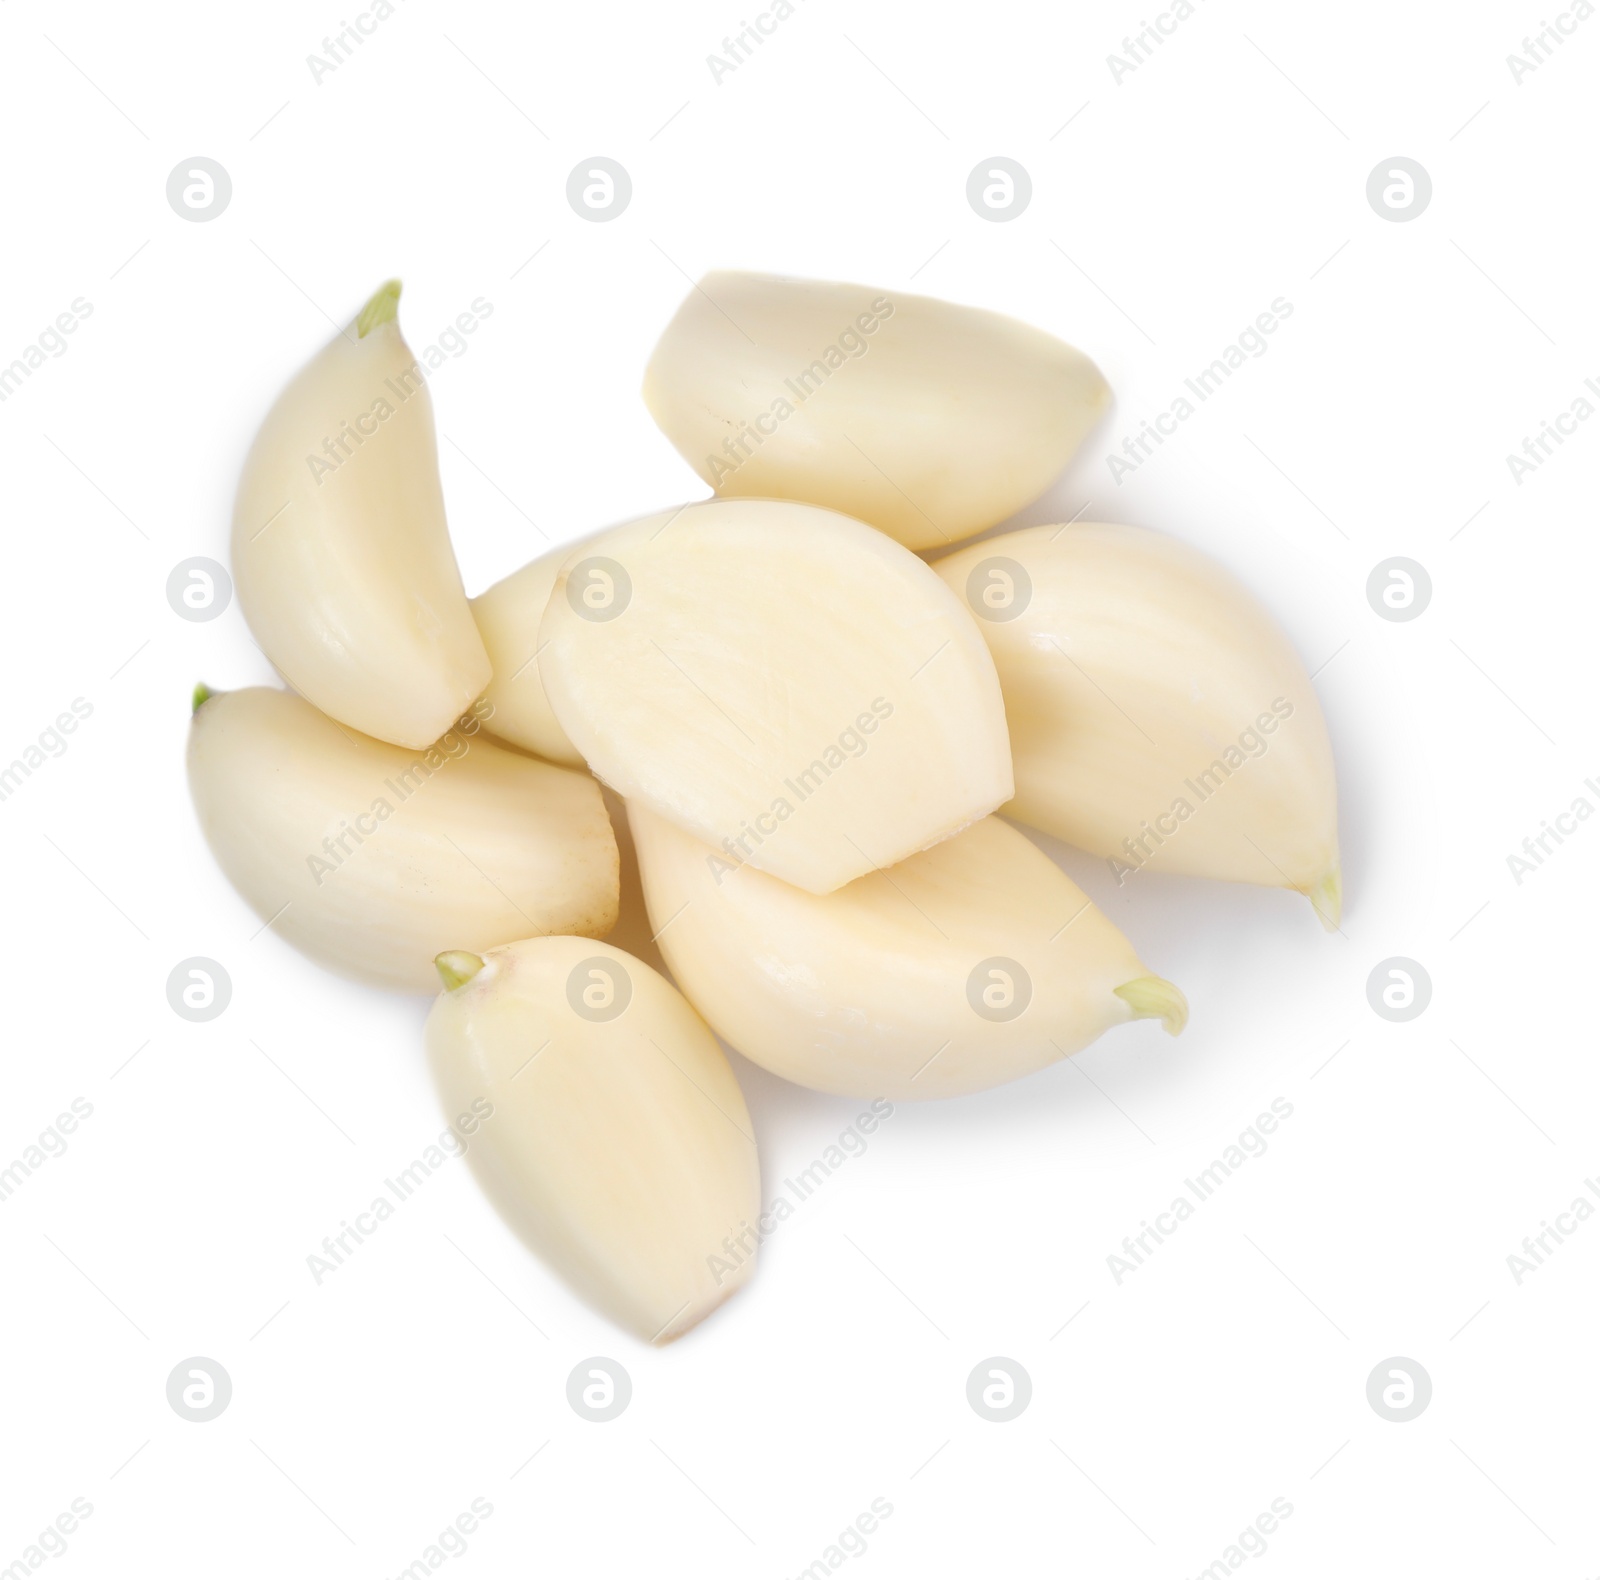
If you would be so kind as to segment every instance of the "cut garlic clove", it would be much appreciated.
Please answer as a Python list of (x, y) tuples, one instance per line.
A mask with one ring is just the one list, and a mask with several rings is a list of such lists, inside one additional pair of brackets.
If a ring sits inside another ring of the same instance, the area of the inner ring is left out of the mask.
[(701, 839), (814, 893), (823, 893), (947, 837), (1008, 799), (1012, 786), (1005, 720), (992, 662), (971, 615), (915, 555), (858, 521), (810, 506), (780, 501), (714, 501), (632, 522), (582, 546), (555, 582), (541, 629), (543, 681), (561, 725), (596, 773), (624, 796), (645, 802)]
[(550, 592), (563, 563), (572, 557), (572, 548), (565, 544), (499, 582), (471, 601), (472, 614), (492, 665), (493, 676), (482, 698), (484, 726), (496, 737), (552, 761), (575, 767), (585, 767), (583, 759), (563, 730), (550, 705), (539, 667), (539, 628)]
[(749, 1278), (759, 1233), (759, 1165), (750, 1117), (731, 1066), (700, 1017), (664, 978), (620, 950), (582, 938), (544, 937), (474, 955), (451, 951), (438, 963), (446, 987), (429, 1016), (426, 1037), (431, 1066), (447, 1113), (489, 1113), (467, 1156), (504, 1219), (588, 1301), (647, 1341), (666, 1343), (694, 1326)]
[(685, 994), (721, 1037), (755, 1063), (798, 1084), (842, 1095), (902, 1100), (960, 1095), (1003, 1084), (1079, 1051), (1109, 1028), (1136, 1018), (1159, 1018), (1174, 1035), (1186, 1024), (1187, 1006), (1179, 990), (1151, 974), (1122, 934), (1052, 862), (1022, 834), (993, 816), (884, 872), (868, 875), (827, 896), (813, 896), (747, 866), (738, 867), (637, 803), (629, 803), (646, 896), (668, 966)]
[(869, 522), (914, 550), (948, 545), (1000, 522), (1046, 490), (1109, 406), (1110, 390), (1096, 366), (1076, 349), (1028, 325), (994, 312), (871, 287), (739, 272), (713, 272), (689, 293), (651, 356), (643, 396), (658, 426), (701, 477), (724, 497), (777, 497), (824, 505)]
[(437, 984), (432, 960), (447, 945), (480, 950), (537, 933), (605, 934), (617, 920), (619, 855), (597, 783), (591, 778), (493, 745), (469, 719), (423, 751), (410, 751), (346, 730), (288, 691), (254, 688), (200, 698), (191, 727), (187, 761), (191, 792), (207, 842), (230, 881), (276, 933), (311, 957), (347, 974), (406, 991), (428, 992)]
[(472, 618), (447, 533), (430, 396), (424, 373), (402, 336), (395, 316), (400, 286), (390, 281), (368, 302), (356, 320), (296, 375), (272, 406), (249, 452), (235, 503), (231, 564), (242, 610), (262, 650), (292, 686), (325, 713), (356, 730), (412, 748), (430, 746), (474, 702), (490, 679), (490, 664)]
[(1170, 872), (1289, 888), (1307, 895), (1327, 928), (1337, 927), (1341, 906), (1334, 765), (1326, 727), (1308, 674), (1285, 636), (1260, 604), (1220, 565), (1174, 538), (1132, 526), (1080, 523), (1030, 528), (986, 540), (940, 560), (934, 568), (975, 613), (1001, 673), (1014, 757), (1017, 794), (1003, 812), (1108, 860), (1120, 884), (1139, 871)]

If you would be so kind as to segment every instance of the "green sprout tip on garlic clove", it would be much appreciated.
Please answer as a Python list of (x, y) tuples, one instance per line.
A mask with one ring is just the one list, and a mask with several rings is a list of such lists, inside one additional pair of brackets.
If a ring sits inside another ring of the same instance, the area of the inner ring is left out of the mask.
[(490, 664), (469, 609), (447, 532), (431, 402), (425, 374), (400, 332), (396, 315), (400, 284), (391, 280), (372, 297), (349, 330), (341, 332), (290, 381), (266, 416), (249, 453), (236, 497), (232, 542), (233, 575), (242, 611), (263, 651), (296, 690), (331, 717), (366, 734), (412, 748), (426, 747), (472, 705), (490, 679)]

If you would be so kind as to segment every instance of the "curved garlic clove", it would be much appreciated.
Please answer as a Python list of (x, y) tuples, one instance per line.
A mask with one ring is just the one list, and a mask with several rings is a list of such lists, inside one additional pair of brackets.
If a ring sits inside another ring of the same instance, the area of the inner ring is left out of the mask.
[(1149, 972), (1122, 934), (1036, 845), (998, 818), (986, 818), (952, 839), (824, 897), (810, 895), (746, 866), (737, 867), (639, 804), (629, 803), (646, 896), (667, 963), (686, 996), (730, 1045), (761, 1066), (798, 1084), (837, 1094), (902, 1100), (960, 1095), (1003, 1084), (1079, 1051), (1112, 1026), (1138, 1018), (1160, 1018), (1173, 1035), (1183, 1028), (1188, 1008), (1180, 991)]
[(1270, 614), (1217, 562), (1169, 536), (1125, 525), (1077, 523), (1035, 527), (985, 540), (940, 560), (933, 567), (974, 611), (999, 668), (1012, 741), (1017, 791), (1004, 813), (1109, 860), (1120, 884), (1141, 870), (1178, 873), (1294, 889), (1307, 895), (1327, 928), (1337, 927), (1341, 905), (1334, 764), (1323, 717), (1304, 665)]
[(664, 978), (620, 950), (582, 938), (548, 937), (514, 943), (476, 957), (457, 951), (439, 958), (445, 987), (427, 1020), (426, 1041), (436, 1083), (449, 1114), (490, 1111), (467, 1156), (505, 1220), (587, 1300), (644, 1339), (664, 1343), (690, 1329), (747, 1280), (753, 1266), (760, 1212), (758, 1159), (750, 1118), (731, 1066), (700, 1017)]
[(484, 726), (496, 737), (551, 761), (574, 767), (585, 767), (584, 760), (560, 725), (549, 702), (539, 668), (539, 628), (552, 587), (563, 564), (573, 553), (571, 545), (563, 545), (508, 576), (469, 602), (472, 613), (494, 673), (482, 697)]
[(778, 497), (824, 505), (869, 522), (915, 550), (948, 545), (1000, 522), (1045, 491), (1110, 405), (1110, 390), (1087, 356), (1042, 331), (995, 312), (865, 286), (735, 272), (713, 272), (689, 293), (651, 356), (643, 396), (659, 427), (699, 475), (724, 497)]
[(467, 721), (421, 752), (408, 750), (348, 731), (290, 692), (253, 688), (200, 697), (191, 727), (187, 761), (191, 792), (207, 842), (230, 881), (280, 936), (313, 958), (342, 972), (403, 990), (427, 992), (435, 985), (433, 958), (448, 945), (480, 950), (536, 933), (605, 934), (617, 920), (618, 852), (597, 783), (590, 777), (500, 748)]
[(248, 455), (235, 502), (231, 563), (242, 610), (263, 651), (294, 688), (325, 713), (356, 730), (412, 748), (427, 747), (472, 705), (490, 679), (490, 664), (471, 616), (449, 540), (439, 479), (434, 424), (426, 376), (402, 336), (395, 316), (400, 284), (390, 281), (368, 302), (356, 320), (292, 379), (266, 416)]
[(818, 894), (912, 854), (994, 810), (1013, 790), (1005, 718), (991, 659), (969, 613), (916, 556), (861, 522), (813, 507), (784, 501), (714, 501), (635, 521), (582, 545), (555, 582), (541, 629), (543, 680), (562, 727), (602, 780), (739, 859)]

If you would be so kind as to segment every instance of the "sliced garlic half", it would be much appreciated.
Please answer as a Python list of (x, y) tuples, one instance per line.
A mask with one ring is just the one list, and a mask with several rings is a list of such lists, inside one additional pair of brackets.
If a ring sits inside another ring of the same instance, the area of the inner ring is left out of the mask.
[(561, 727), (600, 778), (732, 856), (818, 894), (906, 857), (994, 810), (1013, 789), (1005, 720), (993, 664), (973, 617), (925, 564), (885, 535), (834, 512), (792, 502), (738, 500), (692, 505), (628, 524), (582, 544), (555, 581), (540, 632), (542, 680)]

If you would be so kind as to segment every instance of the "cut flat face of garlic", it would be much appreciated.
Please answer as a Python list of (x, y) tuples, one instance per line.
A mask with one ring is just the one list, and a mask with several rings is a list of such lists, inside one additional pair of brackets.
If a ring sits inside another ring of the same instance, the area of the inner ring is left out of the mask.
[(545, 937), (476, 955), (452, 952), (439, 960), (446, 990), (435, 1003), (425, 1031), (429, 1058), (447, 1113), (490, 1112), (467, 1157), (504, 1219), (589, 1302), (645, 1340), (662, 1344), (696, 1325), (749, 1277), (754, 1264), (760, 1204), (756, 1145), (748, 1111), (728, 1061), (700, 1017), (666, 980), (621, 950), (580, 938)]
[(406, 991), (429, 992), (438, 984), (432, 960), (445, 947), (484, 949), (535, 933), (605, 934), (618, 917), (618, 852), (597, 783), (590, 777), (494, 746), (470, 721), (422, 751), (406, 750), (344, 729), (293, 694), (265, 687), (203, 697), (192, 721), (188, 751), (190, 789), (207, 842), (230, 881), (277, 934), (311, 957), (346, 974)]
[(724, 497), (778, 497), (824, 505), (867, 521), (915, 550), (949, 545), (1004, 520), (1051, 485), (1110, 404), (1110, 390), (1095, 364), (1074, 348), (1030, 326), (993, 312), (871, 287), (739, 272), (713, 272), (689, 293), (652, 354), (642, 393), (658, 426), (700, 476)]
[(562, 564), (572, 556), (571, 546), (562, 546), (525, 566), (471, 601), (470, 608), (493, 668), (493, 676), (482, 698), (484, 725), (494, 736), (549, 760), (574, 767), (584, 767), (583, 758), (565, 734), (550, 705), (539, 668), (539, 628), (550, 593)]
[(400, 284), (391, 281), (368, 302), (356, 320), (296, 375), (271, 408), (248, 454), (235, 503), (231, 562), (241, 606), (260, 647), (288, 682), (320, 710), (356, 730), (411, 748), (427, 747), (469, 708), (491, 678), (489, 660), (472, 619), (447, 533), (430, 396), (424, 375), (395, 321)]
[(1032, 528), (986, 540), (940, 560), (934, 568), (976, 614), (1001, 674), (1014, 756), (1017, 794), (1003, 812), (1108, 860), (1120, 884), (1142, 871), (1178, 873), (1295, 889), (1307, 895), (1326, 927), (1337, 926), (1341, 903), (1334, 766), (1325, 724), (1308, 674), (1286, 637), (1258, 602), (1218, 563), (1169, 536), (1124, 525), (1080, 523)]
[(982, 637), (966, 608), (916, 556), (862, 523), (814, 507), (782, 501), (715, 501), (631, 522), (583, 545), (555, 582), (541, 629), (543, 681), (562, 727), (600, 778), (731, 856), (819, 895), (928, 846), (993, 810), (1012, 793), (1010, 757), (999, 687)]
[(1050, 860), (1022, 834), (993, 816), (885, 872), (868, 875), (825, 897), (812, 896), (710, 850), (641, 805), (629, 804), (647, 901), (667, 963), (685, 994), (727, 1043), (764, 1068), (801, 1085), (836, 1094), (904, 1100), (961, 1095), (1003, 1084), (1075, 1053), (1110, 1027), (1136, 1018), (1159, 1017), (1174, 1035), (1186, 1021), (1184, 995), (1146, 969), (1124, 936)]

